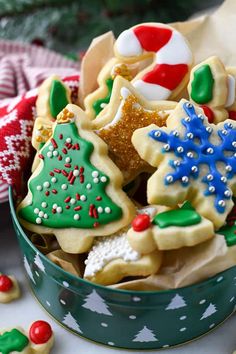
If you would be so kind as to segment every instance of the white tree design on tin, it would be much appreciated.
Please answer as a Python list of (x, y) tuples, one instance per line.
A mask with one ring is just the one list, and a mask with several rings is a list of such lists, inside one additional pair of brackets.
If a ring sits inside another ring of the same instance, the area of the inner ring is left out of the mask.
[(45, 267), (40, 257), (39, 253), (37, 253), (34, 259), (34, 262), (41, 271), (45, 273)]
[(173, 310), (181, 308), (187, 306), (185, 301), (182, 296), (181, 296), (178, 294), (177, 293), (166, 308), (166, 310)]
[(86, 300), (84, 304), (81, 306), (87, 309), (97, 313), (106, 315), (111, 316), (113, 316), (111, 312), (109, 310), (107, 305), (106, 304), (104, 299), (94, 290), (86, 297)]
[(154, 334), (152, 330), (151, 330), (146, 326), (144, 326), (142, 330), (140, 330), (133, 340), (133, 342), (149, 342), (158, 341), (158, 340)]
[(201, 320), (202, 320), (210, 316), (216, 312), (217, 312), (216, 306), (213, 304), (211, 302), (209, 306), (208, 306), (200, 319)]
[(83, 333), (80, 328), (80, 327), (77, 322), (75, 318), (74, 318), (70, 312), (68, 312), (64, 317), (62, 321), (62, 323), (63, 323), (70, 328), (82, 334)]
[(29, 264), (28, 260), (26, 256), (24, 256), (24, 266), (27, 273), (29, 277), (32, 281), (35, 285), (36, 284), (32, 271)]

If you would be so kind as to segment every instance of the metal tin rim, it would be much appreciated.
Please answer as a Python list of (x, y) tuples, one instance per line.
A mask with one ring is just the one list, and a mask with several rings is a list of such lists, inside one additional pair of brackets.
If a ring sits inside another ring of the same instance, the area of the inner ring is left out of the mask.
[[(135, 294), (140, 295), (156, 296), (159, 294), (167, 294), (176, 293), (176, 289), (162, 290), (146, 291), (130, 290), (120, 289), (116, 289), (108, 287), (94, 283), (82, 278), (77, 277), (74, 275), (65, 271), (60, 267), (55, 264), (39, 251), (29, 239), (22, 228), (17, 218), (14, 205), (12, 189), (13, 188), (9, 187), (9, 201), (11, 213), (15, 223), (20, 232), (24, 239), (31, 248), (36, 252), (40, 253), (40, 257), (47, 263), (54, 267), (62, 274), (69, 278), (73, 281), (74, 280), (81, 282), (83, 284), (91, 286), (95, 288), (100, 289), (109, 293), (124, 294), (134, 296)], [(211, 282), (215, 277), (225, 273), (229, 270), (227, 269), (203, 281), (194, 284), (179, 288), (177, 289), (189, 289), (193, 290), (195, 287), (199, 287), (199, 285), (203, 286), (207, 286), (207, 284)], [(61, 281), (60, 285), (63, 285)], [(230, 268), (236, 267), (234, 266)]]

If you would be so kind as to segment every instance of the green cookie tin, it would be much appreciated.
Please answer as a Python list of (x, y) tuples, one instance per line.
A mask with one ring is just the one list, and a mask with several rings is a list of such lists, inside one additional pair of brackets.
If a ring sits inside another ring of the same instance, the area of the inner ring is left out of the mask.
[(179, 345), (202, 336), (225, 320), (234, 311), (236, 302), (236, 267), (231, 268), (212, 277), (206, 281), (189, 286), (173, 290), (154, 292), (116, 290), (111, 288), (97, 285), (72, 275), (66, 272), (52, 262), (35, 248), (26, 235), (17, 220), (11, 190), (10, 192), (10, 205), (13, 222), (23, 256), (25, 269), (28, 276), (32, 291), (38, 300), (51, 316), (64, 326), (80, 336), (105, 345), (130, 349), (159, 349)]

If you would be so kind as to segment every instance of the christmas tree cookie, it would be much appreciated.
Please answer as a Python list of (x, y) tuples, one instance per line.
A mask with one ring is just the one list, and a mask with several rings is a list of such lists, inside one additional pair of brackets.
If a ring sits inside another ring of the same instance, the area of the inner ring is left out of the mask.
[(0, 303), (7, 303), (12, 301), (20, 297), (20, 289), (15, 277), (11, 276), (8, 276), (0, 273)]
[[(85, 262), (86, 268), (85, 266), (84, 278), (96, 283), (104, 285), (110, 285), (118, 282), (127, 276), (147, 276), (156, 273), (160, 267), (162, 262), (162, 253), (156, 249), (150, 253), (145, 255), (134, 250), (129, 244), (127, 240), (127, 234), (128, 226), (117, 233), (109, 237), (101, 237), (96, 239), (91, 249)], [(144, 215), (152, 215), (156, 208), (151, 206), (139, 210), (138, 213), (148, 213)]]
[(167, 120), (167, 127), (161, 128), (155, 125), (139, 129), (134, 132), (132, 139), (133, 144), (141, 157), (154, 167), (159, 168), (148, 181), (147, 191), (148, 203), (166, 205), (172, 208), (188, 199), (200, 215), (213, 222), (216, 230), (223, 225), (228, 214), (233, 206), (232, 197), (236, 192), (236, 122), (232, 120), (227, 120), (216, 125), (210, 124), (200, 108), (196, 107), (186, 100), (182, 100)]
[(102, 69), (98, 76), (98, 87), (95, 91), (90, 94), (85, 98), (84, 103), (87, 115), (92, 119), (99, 115), (102, 110), (109, 104), (113, 88), (114, 79), (118, 76), (124, 77), (126, 79), (130, 81), (137, 72), (137, 65), (130, 68), (125, 64), (116, 58), (112, 58)]
[(98, 117), (92, 123), (94, 128), (99, 136), (107, 143), (109, 150), (109, 155), (122, 172), (124, 176), (124, 184), (130, 182), (142, 172), (152, 172), (153, 168), (138, 155), (131, 141), (132, 134), (136, 129), (144, 127), (153, 123), (159, 126), (165, 125), (166, 119), (171, 111), (176, 106), (176, 102), (166, 101), (151, 103), (138, 94), (136, 90), (128, 81), (121, 77), (117, 77), (114, 82), (112, 95), (110, 103)]
[(152, 218), (146, 214), (141, 214), (136, 216), (132, 223), (132, 226), (128, 232), (127, 237), (128, 241), (132, 248), (138, 252), (147, 253), (152, 252), (156, 249), (163, 250), (170, 250), (177, 249), (188, 246), (194, 246), (211, 238), (215, 235), (212, 222), (202, 217), (193, 209), (189, 203), (184, 203), (181, 208), (158, 213)]
[(0, 330), (0, 353), (5, 354), (12, 354), (16, 353), (27, 354), (49, 354), (53, 345), (54, 341), (54, 335), (51, 326), (47, 322), (43, 321), (37, 321), (32, 324), (27, 333), (20, 327), (13, 328), (6, 330)]
[(191, 70), (190, 79), (188, 86), (188, 90), (191, 101), (201, 106), (207, 116), (210, 123), (217, 123), (223, 121), (228, 117), (228, 113), (225, 107), (232, 105), (235, 99), (235, 80), (232, 75), (228, 75), (224, 65), (218, 57), (210, 57), (196, 66)]
[(27, 195), (18, 208), (18, 216), (20, 221), (25, 228), (37, 233), (54, 234), (63, 250), (69, 253), (79, 253), (87, 251), (91, 246), (94, 236), (108, 236), (125, 226), (131, 221), (134, 214), (134, 206), (122, 190), (122, 176), (120, 171), (107, 156), (107, 146), (91, 129), (91, 124), (81, 109), (74, 105), (68, 105), (58, 116), (53, 128), (52, 136), (39, 152), (40, 164), (34, 172), (29, 181)]
[[(228, 247), (230, 247), (236, 245), (236, 206), (235, 204), (234, 205), (231, 211), (227, 217), (226, 222), (224, 226), (218, 230), (218, 233), (224, 236)], [(234, 202), (235, 203), (235, 199), (234, 198)]]

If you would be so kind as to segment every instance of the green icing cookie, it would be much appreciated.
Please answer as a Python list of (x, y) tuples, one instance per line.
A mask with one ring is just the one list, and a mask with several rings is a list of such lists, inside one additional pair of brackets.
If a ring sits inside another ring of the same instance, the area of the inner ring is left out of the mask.
[(213, 96), (213, 92), (214, 80), (211, 70), (210, 66), (206, 64), (201, 66), (194, 72), (194, 76), (193, 80), (191, 84), (191, 95), (192, 100), (199, 104), (203, 104), (207, 103), (212, 100)]
[(112, 78), (108, 78), (106, 81), (106, 84), (108, 92), (107, 95), (103, 98), (99, 99), (93, 103), (93, 108), (95, 112), (96, 116), (104, 109), (103, 104), (107, 105), (110, 101), (113, 85), (114, 80)]
[(0, 353), (4, 354), (8, 354), (14, 351), (18, 352), (22, 352), (28, 344), (29, 342), (28, 338), (18, 330), (14, 329), (9, 332), (6, 332), (2, 335), (0, 335)]
[(63, 110), (69, 102), (67, 98), (67, 92), (65, 86), (58, 80), (54, 80), (50, 91), (49, 103), (51, 115), (55, 118), (56, 118), (59, 113)]
[(182, 227), (189, 226), (197, 224), (201, 222), (201, 217), (194, 209), (190, 209), (180, 208), (181, 209), (172, 210), (160, 213), (155, 216), (152, 222), (153, 224), (157, 225), (161, 228), (166, 228), (171, 226), (175, 226)]

